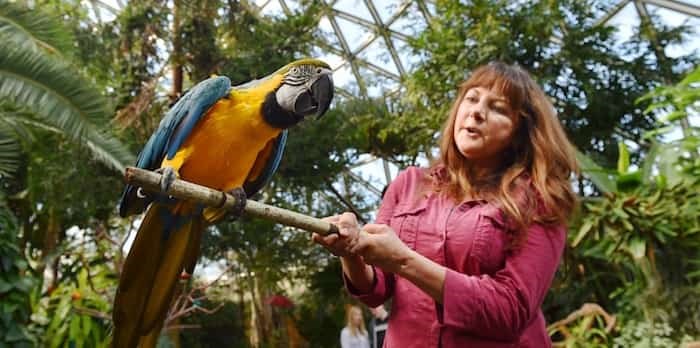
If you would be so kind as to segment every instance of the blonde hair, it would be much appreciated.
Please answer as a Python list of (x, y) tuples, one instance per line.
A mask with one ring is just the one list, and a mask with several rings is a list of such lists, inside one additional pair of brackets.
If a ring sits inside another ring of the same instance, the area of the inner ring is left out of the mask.
[[(496, 204), (503, 213), (508, 225), (508, 232), (511, 236), (511, 247), (516, 246), (524, 240), (526, 228), (533, 222), (548, 224), (564, 224), (575, 207), (576, 197), (571, 186), (571, 175), (578, 171), (574, 147), (569, 141), (557, 117), (555, 109), (548, 98), (527, 72), (518, 66), (497, 62), (493, 62), (476, 69), (466, 81), (461, 84), (447, 119), (444, 124), (440, 142), (440, 156), (432, 163), (430, 173), (443, 168), (447, 175), (441, 180), (432, 180), (432, 190), (443, 193), (458, 202), (472, 194)], [(472, 164), (459, 151), (455, 143), (454, 130), (458, 107), (467, 91), (475, 87), (487, 88), (500, 93), (509, 101), (511, 108), (517, 112), (518, 117), (511, 144), (504, 152), (502, 165), (497, 172), (484, 178), (477, 178), (472, 175)]]
[(346, 325), (349, 329), (352, 336), (367, 335), (367, 332), (365, 327), (364, 318), (361, 320), (359, 325), (356, 325), (353, 323), (352, 316), (353, 311), (358, 311), (362, 317), (362, 310), (360, 307), (353, 305), (349, 305), (346, 310)]

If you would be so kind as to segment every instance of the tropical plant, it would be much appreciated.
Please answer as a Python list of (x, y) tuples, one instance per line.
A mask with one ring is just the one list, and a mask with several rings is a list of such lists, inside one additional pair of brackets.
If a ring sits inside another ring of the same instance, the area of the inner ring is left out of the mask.
[(598, 348), (609, 347), (612, 335), (611, 331), (615, 328), (616, 322), (616, 318), (610, 315), (597, 304), (586, 303), (578, 310), (572, 313), (565, 318), (548, 326), (547, 330), (549, 335), (553, 337), (553, 347), (562, 348)]
[[(687, 127), (684, 136), (672, 141), (665, 141), (663, 135), (669, 132), (669, 122), (676, 122), (676, 130), (680, 127), (679, 121), (696, 107), (700, 97), (694, 84), (698, 77), (697, 69), (675, 86), (658, 88), (643, 98), (656, 100), (646, 112), (656, 112), (662, 107), (668, 112), (681, 111), (661, 119), (656, 130), (649, 132), (646, 138), (653, 144), (637, 168), (630, 165), (630, 153), (624, 143), (618, 143), (618, 166), (614, 170), (601, 167), (584, 155), (579, 154), (584, 172), (604, 195), (600, 197), (584, 198), (581, 211), (572, 224), (570, 239), (571, 250), (566, 260), (572, 266), (567, 280), (554, 286), (555, 297), (568, 298), (570, 306), (572, 298), (582, 298), (586, 301), (594, 301), (620, 316), (622, 322), (649, 329), (624, 331), (624, 343), (639, 332), (648, 332), (648, 344), (667, 338), (677, 343), (685, 336), (700, 337), (700, 317), (683, 309), (696, 306), (700, 289), (697, 285), (700, 277), (700, 198), (700, 178), (697, 174), (698, 167), (693, 154), (697, 153), (696, 128)], [(658, 325), (676, 329), (668, 332), (652, 333)]]
[(677, 340), (673, 338), (675, 329), (667, 323), (663, 322), (638, 322), (632, 321), (624, 325), (619, 336), (614, 338), (613, 345), (614, 348), (643, 348), (666, 347), (684, 347), (683, 343), (689, 342), (692, 339), (688, 336), (684, 336)]
[(0, 199), (0, 336), (0, 347), (31, 347), (36, 345), (35, 337), (27, 330), (31, 313), (30, 296), (37, 282), (21, 252), (17, 245), (17, 237), (14, 233), (17, 229), (17, 221), (6, 209), (2, 209), (5, 203)]
[(682, 71), (671, 69), (676, 66), (689, 66), (698, 61), (697, 53), (672, 58), (653, 48), (683, 42), (693, 30), (688, 24), (682, 24), (674, 28), (666, 27), (657, 17), (653, 18), (655, 30), (647, 24), (636, 28), (630, 40), (620, 44), (615, 36), (616, 27), (596, 22), (606, 7), (605, 2), (589, 0), (538, 1), (522, 5), (500, 0), (485, 0), (471, 1), (444, 0), (435, 2), (435, 13), (427, 29), (409, 43), (421, 59), (406, 82), (406, 91), (403, 95), (402, 110), (392, 126), (404, 134), (405, 141), (413, 147), (430, 147), (453, 98), (456, 87), (474, 67), (496, 59), (519, 64), (531, 72), (552, 98), (561, 120), (576, 146), (604, 167), (610, 167), (615, 163), (617, 143), (623, 140), (642, 144), (642, 133), (655, 127), (654, 118), (642, 112), (645, 106), (635, 105), (635, 100), (659, 84), (679, 79)]
[[(40, 8), (32, 8), (10, 2), (1, 2), (0, 7), (0, 40), (5, 43), (0, 48), (0, 100), (4, 107), (0, 111), (0, 143), (6, 152), (0, 153), (0, 159), (15, 159), (22, 132), (29, 128), (40, 128), (65, 135), (70, 139), (87, 147), (97, 160), (120, 172), (127, 163), (134, 162), (133, 154), (105, 130), (104, 126), (111, 112), (106, 100), (92, 84), (81, 76), (79, 72), (62, 53), (62, 49), (69, 49), (72, 45), (72, 37), (63, 27), (59, 18)], [(1, 164), (6, 175), (17, 169), (17, 162), (5, 160)]]
[(69, 236), (56, 253), (55, 262), (59, 265), (53, 276), (59, 279), (44, 284), (45, 293), (33, 297), (31, 330), (38, 333), (40, 346), (49, 347), (107, 347), (109, 342), (109, 330), (111, 326), (110, 311), (120, 254), (119, 249), (114, 247), (122, 244), (117, 242), (102, 229), (98, 227), (102, 232), (94, 234), (89, 230), (73, 229)]

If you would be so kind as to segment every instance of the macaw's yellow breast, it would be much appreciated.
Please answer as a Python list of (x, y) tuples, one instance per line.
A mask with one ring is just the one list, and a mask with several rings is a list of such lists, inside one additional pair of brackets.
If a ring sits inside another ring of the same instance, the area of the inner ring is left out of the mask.
[(270, 126), (263, 119), (260, 112), (262, 101), (253, 99), (249, 100), (235, 98), (232, 94), (231, 98), (219, 100), (198, 123), (175, 156), (170, 160), (164, 159), (162, 166), (172, 166), (179, 174), (182, 179), (213, 188), (226, 191), (242, 186), (250, 172), (258, 155), (269, 141), (278, 136), (281, 130)]

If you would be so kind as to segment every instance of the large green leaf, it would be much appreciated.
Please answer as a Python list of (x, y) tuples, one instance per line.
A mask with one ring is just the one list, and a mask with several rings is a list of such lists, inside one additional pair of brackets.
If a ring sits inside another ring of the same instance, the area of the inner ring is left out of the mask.
[(615, 181), (610, 170), (603, 168), (596, 163), (588, 156), (577, 150), (576, 152), (576, 156), (582, 171), (585, 176), (588, 177), (599, 190), (605, 193), (615, 192), (617, 190)]
[(697, 66), (694, 71), (687, 75), (680, 83), (681, 85), (685, 85), (686, 86), (693, 83), (697, 83), (700, 82), (700, 66)]
[(0, 1), (0, 35), (4, 44), (11, 43), (24, 46), (33, 49), (41, 49), (53, 53), (60, 53), (66, 55), (70, 55), (73, 50), (73, 45), (74, 39), (72, 33), (63, 26), (59, 17), (50, 13), (40, 8), (30, 8), (16, 3), (5, 1)]
[(622, 175), (628, 171), (630, 162), (629, 156), (630, 157), (627, 147), (621, 140), (618, 144), (618, 154), (619, 152), (617, 166), (618, 174)]
[(17, 140), (2, 133), (0, 133), (0, 177), (12, 177), (14, 172), (18, 169), (21, 148)]
[(78, 142), (84, 141), (98, 160), (120, 171), (124, 168), (125, 163), (132, 163), (135, 157), (119, 141), (102, 131), (110, 113), (107, 102), (91, 83), (81, 77), (77, 70), (65, 61), (22, 46), (12, 45), (3, 45), (0, 49), (0, 98), (25, 108), (36, 116), (37, 120), (59, 130)]

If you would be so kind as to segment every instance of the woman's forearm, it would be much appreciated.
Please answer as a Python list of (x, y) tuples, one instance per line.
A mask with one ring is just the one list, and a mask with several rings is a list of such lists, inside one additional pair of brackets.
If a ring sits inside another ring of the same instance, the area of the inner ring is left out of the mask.
[(400, 264), (395, 273), (408, 280), (417, 286), (439, 303), (443, 303), (444, 287), (446, 270), (445, 267), (438, 264), (415, 251), (411, 250), (405, 259)]
[(341, 257), (341, 262), (343, 271), (353, 285), (359, 292), (364, 293), (370, 292), (372, 289), (374, 275), (372, 267), (364, 263), (362, 259), (358, 256), (348, 256), (344, 257)]

